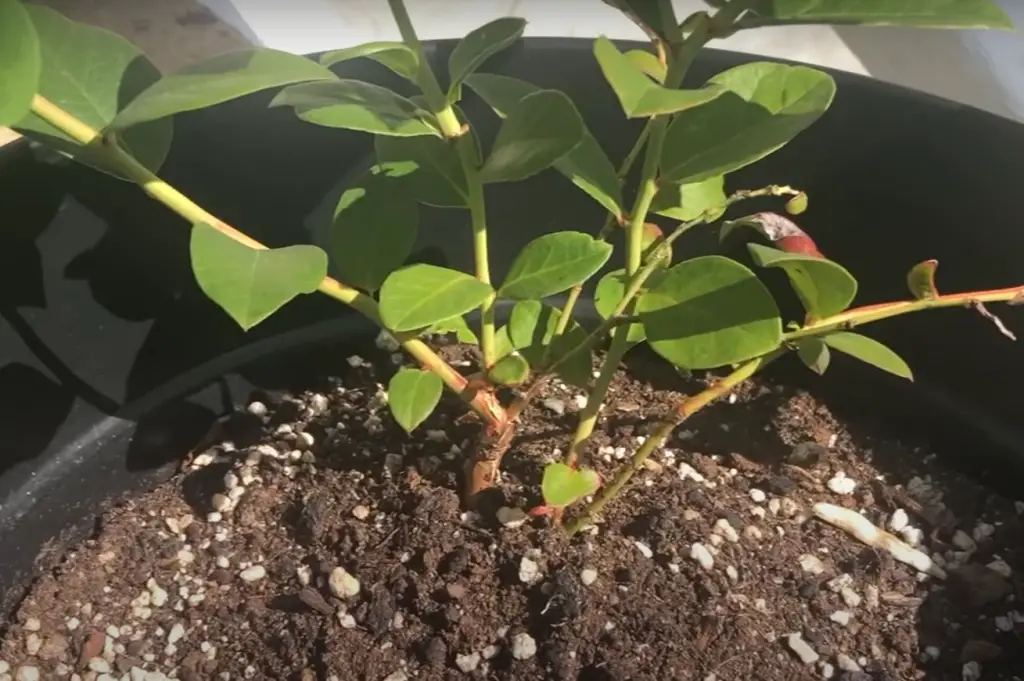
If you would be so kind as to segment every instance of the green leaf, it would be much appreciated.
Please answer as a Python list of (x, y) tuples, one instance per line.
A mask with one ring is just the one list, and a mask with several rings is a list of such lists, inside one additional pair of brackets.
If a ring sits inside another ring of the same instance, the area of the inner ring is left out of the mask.
[(513, 262), (509, 272), (498, 292), (499, 296), (518, 300), (544, 298), (564, 291), (587, 280), (607, 262), (613, 250), (611, 245), (584, 233), (571, 231), (548, 233), (527, 244)]
[(19, 0), (0, 0), (0, 126), (14, 125), (28, 113), (39, 82), (42, 67), (39, 40), (29, 15)]
[(855, 298), (858, 286), (855, 278), (842, 266), (827, 259), (796, 253), (791, 253), (753, 243), (747, 243), (748, 248), (755, 263), (761, 267), (775, 267), (784, 270), (793, 288), (810, 317), (814, 319), (821, 319), (844, 311)]
[(680, 263), (666, 270), (661, 280), (638, 300), (637, 311), (646, 330), (649, 344), (657, 353), (677, 366), (691, 370), (715, 368), (752, 359), (776, 349), (782, 341), (782, 327), (778, 309), (768, 290), (749, 269), (737, 262), (721, 256), (704, 256)]
[(376, 291), (390, 274), (404, 263), (413, 249), (418, 229), (418, 207), (411, 198), (397, 191), (394, 183), (383, 177), (369, 177), (362, 185), (343, 192), (334, 214), (332, 233), (332, 250), (342, 281), (370, 292)]
[(465, 207), (469, 205), (467, 181), (458, 152), (450, 143), (440, 138), (431, 136), (405, 137), (394, 137), (379, 135), (375, 137), (375, 148), (379, 164), (387, 168), (392, 177), (396, 177), (401, 189), (421, 203), (439, 207)]
[(411, 101), (381, 86), (354, 80), (337, 79), (330, 81), (310, 82), (290, 86), (281, 91), (271, 102), (270, 107), (287, 106), (293, 107), (300, 119), (323, 126), (396, 136), (440, 135), (431, 115)]
[(582, 119), (571, 100), (564, 93), (553, 90), (541, 90), (524, 97), (512, 107), (499, 130), (489, 155), (480, 171), (482, 182), (506, 182), (523, 180), (544, 170), (573, 150), (582, 141), (584, 128)]
[(629, 118), (639, 118), (679, 112), (699, 106), (713, 100), (723, 93), (723, 88), (713, 84), (698, 90), (671, 89), (663, 87), (653, 81), (627, 57), (619, 51), (611, 41), (602, 36), (596, 39), (594, 45), (594, 54), (606, 79), (617, 96), (624, 111)]
[(988, 28), (1013, 29), (1013, 24), (995, 0), (902, 0), (898, 3), (891, 0), (762, 0), (755, 8), (755, 12), (762, 17), (785, 23), (823, 23), (902, 26), (930, 28)]
[(459, 342), (477, 344), (478, 340), (477, 336), (462, 316), (456, 316), (432, 325), (427, 332), (436, 334), (455, 333), (456, 337)]
[(385, 280), (380, 292), (380, 315), (386, 327), (394, 331), (410, 331), (424, 328), (470, 311), (482, 305), (493, 293), (492, 287), (467, 274), (451, 269), (425, 264), (414, 264), (395, 271)]
[(529, 365), (526, 360), (521, 355), (515, 354), (507, 354), (499, 359), (488, 371), (488, 378), (495, 384), (512, 386), (519, 385), (526, 381), (529, 375)]
[(401, 369), (391, 378), (388, 388), (388, 402), (392, 413), (397, 423), (408, 432), (412, 431), (426, 420), (435, 409), (441, 397), (443, 386), (442, 380), (435, 374), (428, 371), (407, 367)]
[[(584, 127), (583, 136), (579, 144), (568, 153), (556, 161), (553, 166), (614, 215), (619, 216), (624, 212), (621, 185), (615, 168), (593, 135)], [(518, 102), (528, 95), (540, 91), (540, 88), (528, 82), (509, 77), (491, 74), (474, 74), (464, 81), (501, 117), (505, 118)]]
[[(160, 72), (137, 47), (117, 34), (69, 20), (49, 8), (36, 5), (25, 5), (39, 39), (42, 68), (37, 93), (97, 131), (106, 129), (121, 109), (147, 88), (161, 78)], [(85, 147), (33, 114), (29, 114), (13, 127), (26, 136), (41, 142), (82, 163), (117, 177), (124, 177), (107, 159), (106, 151), (96, 146)], [(119, 145), (149, 170), (157, 171), (166, 158), (173, 134), (172, 120), (155, 121), (126, 131), (118, 137)]]
[(546, 505), (553, 508), (564, 508), (594, 493), (600, 487), (601, 481), (599, 475), (591, 469), (575, 469), (563, 463), (555, 463), (547, 464), (544, 470), (542, 480), (542, 494)]
[(724, 176), (719, 175), (710, 177), (699, 182), (687, 184), (663, 183), (660, 187), (651, 207), (653, 213), (688, 223), (704, 216), (705, 222), (714, 222), (726, 212), (727, 198), (725, 191)]
[(828, 347), (820, 338), (810, 337), (798, 341), (797, 346), (797, 355), (804, 365), (819, 375), (823, 375), (829, 366), (831, 355)]
[[(617, 307), (621, 302), (628, 284), (628, 277), (623, 268), (605, 274), (599, 281), (595, 289), (594, 300), (595, 306), (600, 316), (606, 320), (613, 316)], [(636, 323), (630, 325), (628, 340), (629, 344), (636, 344), (642, 342), (646, 339), (646, 333), (642, 324)], [(663, 271), (655, 271), (645, 282), (648, 288), (655, 286), (663, 275)]]
[[(534, 369), (543, 372), (567, 355), (568, 351), (578, 346), (587, 339), (588, 333), (574, 320), (570, 321), (563, 334), (555, 338), (554, 333), (561, 314), (558, 309), (535, 300), (521, 301), (514, 306), (506, 330), (510, 347), (519, 351)], [(565, 360), (556, 371), (559, 377), (568, 384), (583, 388), (589, 384), (592, 368), (590, 351), (580, 351)]]
[(328, 52), (320, 56), (320, 63), (326, 67), (356, 58), (365, 57), (376, 61), (402, 77), (414, 81), (418, 75), (419, 65), (416, 53), (403, 43), (390, 41), (377, 41)]
[(835, 93), (835, 83), (829, 74), (807, 67), (767, 62), (755, 62), (732, 68), (713, 77), (709, 83), (725, 89), (726, 93), (703, 105), (680, 113), (669, 126), (661, 155), (661, 168), (666, 182), (692, 183), (731, 172), (761, 159), (784, 145), (819, 118), (829, 108)]
[(511, 45), (520, 38), (525, 28), (526, 20), (514, 17), (503, 17), (495, 20), (473, 30), (460, 40), (449, 57), (449, 66), (450, 84), (448, 92), (448, 101), (455, 101), (458, 97), (459, 88), (462, 82), (488, 59)]
[(314, 292), (327, 275), (328, 256), (320, 249), (311, 245), (297, 245), (274, 249), (256, 249), (243, 244), (204, 223), (197, 223), (192, 228), (190, 248), (192, 270), (201, 289), (210, 299), (222, 308), (245, 330), (252, 328), (297, 296)]
[(807, 210), (809, 201), (808, 195), (804, 192), (801, 191), (788, 200), (785, 205), (785, 210), (792, 215), (799, 215), (803, 213)]
[(209, 107), (267, 89), (309, 81), (337, 81), (336, 77), (329, 69), (305, 57), (266, 48), (252, 48), (219, 55), (162, 78), (144, 91), (116, 116), (112, 124), (113, 128), (124, 129), (180, 113)]
[(885, 371), (909, 380), (913, 380), (912, 372), (906, 362), (893, 351), (878, 341), (862, 335), (848, 332), (839, 332), (823, 337), (823, 342), (832, 348)]
[(937, 260), (932, 259), (920, 263), (914, 266), (907, 274), (907, 285), (912, 295), (918, 300), (937, 297), (939, 295), (935, 282), (935, 277), (938, 264)]
[(624, 56), (628, 58), (630, 62), (648, 76), (660, 84), (664, 83), (666, 76), (666, 69), (657, 58), (657, 56), (645, 50), (636, 49), (627, 51)]

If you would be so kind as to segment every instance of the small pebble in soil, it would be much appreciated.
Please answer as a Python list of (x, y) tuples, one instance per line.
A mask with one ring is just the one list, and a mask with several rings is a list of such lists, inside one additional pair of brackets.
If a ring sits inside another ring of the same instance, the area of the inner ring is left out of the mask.
[(909, 524), (909, 518), (907, 513), (902, 509), (897, 509), (893, 514), (889, 521), (889, 529), (893, 532), (899, 533), (902, 530)]
[(749, 493), (751, 500), (755, 503), (762, 503), (766, 500), (767, 496), (764, 491), (756, 488), (752, 488)]
[(267, 406), (263, 403), (258, 401), (253, 401), (248, 404), (247, 409), (248, 412), (256, 416), (263, 416), (267, 414), (268, 410)]
[(839, 471), (827, 482), (827, 486), (833, 493), (841, 495), (851, 495), (855, 491), (857, 484), (855, 480), (846, 476), (845, 472)]
[(976, 542), (983, 542), (991, 538), (995, 532), (995, 528), (992, 524), (986, 523), (979, 523), (972, 532), (972, 536)]
[(820, 658), (817, 652), (802, 638), (800, 634), (791, 634), (787, 636), (787, 645), (800, 659), (805, 664), (810, 665), (816, 663)]
[(727, 519), (721, 518), (714, 524), (714, 530), (730, 542), (735, 543), (739, 542), (740, 537), (737, 531)]
[(364, 505), (356, 505), (352, 510), (352, 514), (356, 519), (361, 520), (365, 520), (369, 517), (370, 513), (370, 509)]
[(964, 664), (962, 668), (962, 681), (979, 681), (982, 676), (982, 669), (980, 664), (975, 661), (971, 661)]
[(823, 679), (830, 679), (834, 676), (835, 672), (835, 668), (831, 664), (827, 663), (823, 663), (821, 668), (822, 674)]
[(830, 620), (841, 626), (847, 626), (850, 622), (852, 618), (852, 614), (848, 611), (840, 610), (832, 613), (829, 617)]
[(526, 633), (519, 633), (512, 638), (512, 655), (515, 660), (526, 660), (532, 658), (536, 653), (537, 649), (536, 642), (533, 637)]
[(597, 580), (598, 576), (598, 572), (591, 568), (587, 568), (582, 571), (580, 577), (581, 581), (584, 586), (590, 586)]
[(768, 501), (768, 510), (773, 516), (778, 515), (781, 509), (781, 500), (777, 498), (773, 498)]
[(812, 575), (819, 575), (825, 572), (825, 566), (821, 560), (812, 554), (804, 554), (799, 557), (799, 562), (802, 570)]
[(710, 571), (714, 565), (714, 560), (710, 552), (707, 547), (700, 543), (696, 543), (691, 546), (690, 557), (694, 560), (705, 570)]
[(264, 579), (266, 576), (266, 568), (262, 565), (253, 565), (241, 571), (239, 576), (243, 581), (251, 583)]
[(862, 597), (851, 588), (847, 586), (841, 588), (840, 593), (843, 600), (846, 605), (851, 608), (856, 608), (862, 603)]
[(468, 674), (476, 671), (481, 661), (481, 657), (480, 653), (475, 652), (468, 654), (456, 656), (456, 665), (459, 669), (461, 671)]
[(733, 565), (727, 566), (726, 571), (727, 576), (731, 581), (735, 583), (739, 580), (739, 575), (737, 569)]
[(525, 556), (520, 561), (518, 572), (518, 576), (521, 582), (527, 584), (531, 584), (535, 582), (540, 578), (541, 574), (539, 567), (536, 562)]
[(1000, 559), (999, 560), (995, 560), (987, 564), (988, 568), (996, 572), (1006, 578), (1010, 578), (1012, 574), (1012, 570), (1011, 565)]
[(852, 672), (858, 672), (862, 671), (860, 666), (854, 659), (843, 653), (839, 653), (836, 657), (836, 664), (840, 670)]
[(957, 530), (954, 534), (951, 541), (954, 546), (962, 551), (971, 552), (977, 550), (977, 544), (967, 533), (961, 530)]
[(499, 523), (506, 528), (513, 529), (517, 528), (525, 524), (528, 518), (526, 513), (522, 509), (503, 506), (498, 509), (496, 516)]
[(547, 409), (559, 416), (564, 415), (566, 408), (565, 402), (563, 400), (555, 398), (548, 398), (542, 401), (542, 405)]
[(642, 542), (636, 540), (635, 545), (637, 549), (644, 557), (649, 559), (653, 557), (653, 552), (649, 546)]
[(361, 587), (359, 580), (349, 573), (342, 567), (335, 567), (331, 572), (329, 576), (328, 583), (331, 593), (336, 597), (342, 599), (349, 599), (354, 597), (359, 594)]
[(912, 547), (920, 546), (924, 538), (924, 532), (919, 528), (911, 526), (905, 526), (899, 534), (903, 540), (905, 542)]

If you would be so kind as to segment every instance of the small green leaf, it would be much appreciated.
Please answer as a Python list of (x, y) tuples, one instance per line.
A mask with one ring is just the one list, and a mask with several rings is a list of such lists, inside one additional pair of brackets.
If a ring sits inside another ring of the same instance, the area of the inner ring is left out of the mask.
[(932, 298), (936, 298), (939, 294), (935, 282), (935, 277), (938, 264), (937, 260), (932, 259), (920, 263), (914, 266), (907, 274), (907, 285), (912, 295), (918, 300)]
[(848, 332), (837, 332), (823, 337), (823, 342), (832, 348), (885, 371), (909, 380), (913, 380), (912, 372), (906, 362), (893, 351), (878, 341), (862, 335)]
[(856, 279), (842, 266), (830, 260), (798, 253), (790, 253), (754, 243), (747, 243), (748, 248), (755, 263), (761, 267), (776, 267), (784, 270), (793, 288), (810, 317), (814, 319), (821, 319), (844, 311), (854, 299), (858, 288)]
[(833, 79), (826, 73), (807, 67), (768, 62), (754, 62), (732, 68), (713, 77), (708, 83), (724, 89), (725, 93), (709, 102), (679, 114), (669, 126), (662, 151), (661, 165), (665, 182), (692, 183), (731, 172), (761, 159), (784, 145), (819, 118), (830, 107), (836, 88)]
[[(594, 299), (595, 306), (600, 316), (606, 320), (613, 316), (624, 295), (628, 282), (628, 277), (623, 268), (608, 273), (600, 279), (595, 290)], [(629, 325), (628, 342), (634, 345), (646, 340), (646, 334), (642, 324), (637, 323)], [(655, 285), (662, 275), (661, 271), (657, 271), (649, 277), (646, 283), (648, 287)]]
[(455, 333), (458, 341), (462, 343), (473, 344), (478, 343), (478, 337), (470, 327), (462, 316), (456, 316), (432, 325), (427, 332), (436, 334)]
[(528, 243), (513, 262), (509, 272), (498, 292), (499, 296), (518, 300), (544, 298), (564, 291), (585, 281), (602, 267), (612, 254), (612, 246), (585, 233), (569, 231), (549, 233)]
[(274, 249), (255, 249), (241, 243), (206, 224), (196, 223), (192, 229), (190, 247), (192, 269), (199, 286), (210, 299), (222, 308), (245, 330), (252, 328), (297, 296), (314, 292), (327, 275), (328, 256), (320, 249), (311, 245), (297, 245)]
[(407, 367), (401, 369), (391, 378), (388, 388), (388, 402), (392, 413), (397, 423), (407, 432), (411, 432), (426, 420), (435, 409), (441, 397), (443, 386), (442, 380), (435, 374), (428, 371)]
[(389, 170), (392, 177), (402, 176), (397, 181), (403, 191), (407, 192), (416, 200), (425, 204), (440, 207), (468, 207), (468, 185), (460, 157), (456, 149), (446, 140), (434, 136), (398, 137), (379, 135), (374, 138), (378, 162)]
[(797, 346), (797, 355), (804, 365), (819, 375), (823, 375), (829, 366), (831, 355), (828, 347), (820, 338), (810, 337), (798, 341)]
[(499, 130), (490, 153), (479, 173), (483, 182), (506, 182), (523, 180), (544, 170), (573, 150), (582, 141), (584, 130), (583, 121), (571, 100), (564, 93), (553, 90), (540, 90), (523, 98), (512, 107)]
[[(584, 126), (583, 137), (578, 145), (554, 163), (553, 167), (568, 178), (615, 216), (619, 216), (624, 212), (621, 185), (615, 168), (593, 135)], [(493, 74), (474, 74), (464, 81), (501, 117), (505, 118), (518, 102), (528, 95), (540, 91), (539, 87), (525, 81)]]
[[(121, 109), (147, 88), (161, 78), (160, 72), (137, 47), (117, 34), (67, 19), (53, 10), (39, 5), (24, 5), (38, 36), (42, 68), (37, 93), (96, 130), (101, 131), (107, 128)], [(13, 127), (26, 136), (41, 142), (82, 163), (117, 177), (124, 177), (109, 161), (105, 150), (91, 146), (85, 147), (33, 114), (29, 114)], [(155, 121), (126, 131), (118, 137), (118, 144), (149, 170), (157, 171), (167, 156), (173, 133), (172, 120)]]
[(440, 135), (431, 115), (411, 101), (381, 86), (354, 80), (335, 79), (331, 81), (309, 82), (290, 86), (281, 91), (271, 102), (270, 107), (287, 106), (293, 107), (300, 119), (320, 125), (385, 135), (399, 136)]
[(529, 363), (519, 354), (507, 354), (498, 360), (487, 372), (488, 377), (494, 384), (514, 386), (522, 384), (529, 377)]
[[(544, 372), (587, 339), (588, 334), (575, 320), (571, 320), (564, 333), (556, 338), (554, 332), (561, 314), (559, 310), (536, 300), (518, 302), (513, 308), (506, 330), (509, 345), (523, 356), (533, 368), (540, 372)], [(567, 358), (558, 368), (556, 374), (567, 383), (584, 389), (591, 379), (591, 352), (580, 351)]]
[(377, 41), (328, 52), (320, 56), (320, 63), (326, 67), (346, 61), (362, 57), (368, 58), (376, 61), (402, 77), (414, 81), (418, 75), (419, 63), (415, 52), (403, 43), (390, 41)]
[(651, 207), (654, 213), (684, 222), (689, 222), (704, 216), (705, 222), (713, 222), (725, 213), (727, 205), (727, 197), (725, 193), (724, 176), (718, 175), (692, 184), (662, 183)]
[(309, 81), (332, 81), (338, 79), (330, 70), (305, 57), (267, 48), (253, 48), (219, 55), (162, 78), (145, 90), (117, 115), (112, 123), (113, 129), (124, 129), (179, 113), (205, 108), (271, 88)]
[(1012, 29), (1013, 25), (1007, 15), (995, 0), (904, 0), (897, 2), (890, 0), (763, 0), (755, 6), (756, 15), (784, 23), (825, 23), (885, 26), (902, 26), (926, 28), (987, 28)]
[(549, 463), (544, 470), (542, 480), (542, 493), (546, 506), (559, 509), (564, 508), (594, 493), (600, 487), (601, 481), (599, 475), (591, 469), (575, 469), (563, 463)]
[(527, 21), (514, 17), (503, 17), (490, 22), (470, 32), (456, 45), (449, 58), (449, 66), (450, 84), (448, 92), (448, 101), (455, 101), (458, 97), (459, 88), (462, 82), (482, 65), (489, 58), (508, 47), (521, 37)]
[(787, 201), (785, 205), (785, 210), (792, 215), (799, 215), (803, 213), (807, 210), (809, 201), (806, 193), (801, 191)]
[(493, 293), (493, 289), (488, 285), (467, 274), (455, 270), (424, 264), (414, 264), (395, 271), (385, 280), (380, 292), (380, 315), (386, 327), (394, 331), (410, 331), (424, 328), (470, 311), (482, 305)]
[(717, 85), (711, 84), (699, 90), (668, 89), (654, 82), (626, 56), (619, 51), (611, 41), (602, 36), (596, 39), (594, 45), (594, 54), (606, 79), (617, 96), (624, 111), (629, 118), (641, 118), (664, 114), (676, 113), (699, 106), (715, 99), (725, 91)]
[(625, 55), (632, 63), (644, 73), (658, 83), (663, 84), (666, 77), (666, 67), (658, 60), (657, 56), (645, 50), (636, 49), (625, 52)]
[(332, 229), (332, 250), (342, 281), (370, 292), (376, 291), (390, 274), (404, 263), (413, 249), (418, 229), (418, 207), (410, 197), (396, 191), (395, 185), (387, 177), (369, 177), (361, 186), (352, 188), (344, 192), (335, 210)]
[(33, 97), (36, 93), (42, 68), (39, 40), (29, 15), (20, 0), (0, 0), (0, 127), (13, 125), (23, 118), (30, 110)]
[(751, 271), (739, 263), (721, 256), (705, 256), (682, 262), (666, 270), (662, 278), (637, 302), (637, 311), (645, 328), (649, 344), (657, 353), (677, 366), (691, 370), (715, 368), (748, 360), (775, 350), (782, 342), (782, 326), (778, 309), (768, 290)]

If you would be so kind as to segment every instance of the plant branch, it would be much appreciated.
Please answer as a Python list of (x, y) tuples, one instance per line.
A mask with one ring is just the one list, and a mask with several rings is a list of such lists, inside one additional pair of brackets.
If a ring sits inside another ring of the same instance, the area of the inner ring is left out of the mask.
[[(105, 139), (99, 132), (43, 97), (35, 95), (31, 111), (81, 145), (102, 149), (106, 156), (127, 178), (140, 186), (144, 192), (182, 217), (191, 224), (204, 223), (242, 244), (254, 249), (265, 250), (266, 246), (214, 216), (146, 168), (111, 140)], [(496, 427), (505, 422), (504, 410), (494, 396), (484, 391), (468, 391), (467, 380), (413, 334), (395, 334), (403, 348), (426, 369), (438, 375), (451, 390), (465, 399), (473, 410), (489, 425)], [(371, 297), (330, 277), (326, 277), (318, 286), (319, 291), (353, 308), (383, 328), (377, 304)]]

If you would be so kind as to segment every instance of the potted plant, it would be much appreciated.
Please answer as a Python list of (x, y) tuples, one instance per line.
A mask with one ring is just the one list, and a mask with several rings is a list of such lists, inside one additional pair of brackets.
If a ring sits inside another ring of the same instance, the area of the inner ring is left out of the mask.
[[(190, 224), (189, 261), (197, 288), (247, 332), (296, 299), (318, 291), (377, 323), (380, 363), (352, 354), (341, 376), (302, 393), (257, 395), (217, 424), (169, 483), (116, 511), (22, 602), (3, 643), (0, 673), (16, 678), (355, 678), (399, 680), (464, 674), (502, 678), (783, 678), (796, 671), (861, 680), (921, 668), (973, 678), (1012, 669), (1012, 651), (984, 637), (926, 646), (908, 638), (914, 623), (891, 613), (949, 588), (975, 607), (1002, 607), (992, 627), (1009, 634), (1024, 617), (1006, 606), (1014, 563), (991, 542), (1014, 506), (1004, 498), (969, 526), (945, 503), (936, 480), (920, 476), (880, 486), (865, 444), (806, 395), (758, 380), (761, 370), (790, 355), (822, 375), (835, 352), (911, 380), (909, 364), (859, 327), (912, 312), (968, 307), (1005, 337), (1014, 334), (988, 306), (1021, 302), (1024, 285), (949, 293), (936, 284), (936, 259), (907, 265), (904, 300), (853, 306), (858, 280), (797, 224), (809, 206), (808, 193), (785, 184), (732, 188), (733, 174), (782, 148), (826, 113), (837, 91), (832, 75), (801, 65), (753, 61), (725, 70), (695, 88), (681, 85), (696, 56), (713, 39), (765, 25), (818, 22), (1009, 28), (994, 2), (928, 2), (899, 10), (875, 3), (722, 1), (679, 22), (669, 2), (612, 2), (650, 35), (650, 48), (625, 50), (603, 37), (592, 42), (593, 57), (625, 118), (645, 122), (632, 149), (617, 168), (565, 93), (485, 70), (488, 61), (521, 39), (523, 19), (500, 18), (470, 33), (450, 51), (443, 88), (400, 0), (388, 0), (404, 41), (366, 44), (309, 58), (263, 49), (225, 55), (163, 77), (127, 42), (43, 8), (1, 1), (4, 88), (0, 121), (86, 166), (137, 186)], [(303, 122), (371, 135), (374, 161), (341, 193), (330, 224), (330, 253), (309, 243), (267, 248), (158, 176), (171, 142), (171, 118), (272, 88), (271, 108), (289, 109)], [(551, 182), (568, 181), (606, 213), (600, 229), (548, 230), (516, 252), (496, 254), (488, 193), (540, 175)], [(411, 260), (422, 214), (434, 208), (469, 217), (472, 271)], [(694, 427), (704, 408), (725, 398), (746, 433), (773, 429), (791, 449), (777, 466), (758, 461), (753, 442), (732, 435), (728, 409)], [(373, 82), (338, 77), (329, 66), (369, 58), (417, 90), (408, 96)], [(675, 245), (698, 231), (715, 232), (736, 257), (690, 254)], [(472, 91), (500, 122), (492, 141), (462, 108)], [(787, 569), (764, 558), (774, 545), (791, 563)], [(579, 315), (580, 300), (592, 296), (597, 315)], [(659, 501), (640, 509), (637, 490), (646, 490)], [(745, 631), (745, 617), (762, 618), (763, 631)], [(887, 623), (900, 622), (881, 648)], [(609, 266), (617, 244), (623, 267)], [(767, 199), (771, 209), (742, 210)]]

